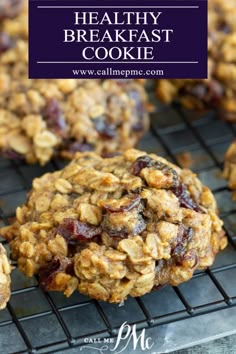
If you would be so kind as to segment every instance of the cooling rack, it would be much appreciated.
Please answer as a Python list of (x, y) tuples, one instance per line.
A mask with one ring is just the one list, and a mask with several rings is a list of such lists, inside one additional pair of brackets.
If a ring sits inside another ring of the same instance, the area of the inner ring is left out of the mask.
[[(212, 313), (236, 306), (236, 282), (231, 280), (236, 278), (236, 202), (231, 201), (231, 194), (227, 187), (227, 182), (220, 177), (223, 166), (223, 157), (227, 147), (236, 135), (236, 125), (227, 123), (217, 118), (214, 112), (203, 114), (188, 112), (178, 105), (159, 108), (159, 112), (151, 113), (151, 130), (142, 140), (138, 147), (149, 152), (154, 152), (166, 157), (176, 163), (180, 162), (180, 157), (186, 156), (186, 152), (191, 155), (191, 168), (198, 173), (202, 181), (211, 187), (218, 202), (221, 215), (225, 223), (225, 229), (229, 240), (229, 244), (226, 250), (218, 256), (213, 266), (205, 271), (198, 271), (190, 281), (174, 288), (169, 286), (164, 287), (140, 298), (130, 298), (121, 306), (94, 301), (77, 293), (67, 299), (60, 293), (45, 293), (38, 287), (37, 278), (28, 279), (15, 269), (12, 273), (12, 294), (11, 299), (6, 309), (0, 312), (0, 349), (5, 353), (49, 353), (64, 352), (71, 348), (71, 352), (78, 353), (86, 338), (107, 338), (115, 336), (121, 324), (126, 321), (130, 324), (136, 324), (138, 329), (153, 328), (153, 331), (162, 325), (169, 324)], [(36, 166), (29, 166), (20, 161), (10, 161), (0, 158), (0, 226), (8, 224), (14, 215), (15, 208), (24, 202), (33, 178), (46, 172), (56, 170), (66, 163), (56, 159), (44, 167)]]

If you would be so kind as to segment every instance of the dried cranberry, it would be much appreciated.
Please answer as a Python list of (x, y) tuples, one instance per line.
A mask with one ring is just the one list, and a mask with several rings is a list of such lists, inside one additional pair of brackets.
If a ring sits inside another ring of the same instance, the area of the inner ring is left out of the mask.
[(212, 79), (213, 80), (209, 80), (208, 85), (208, 91), (207, 100), (210, 104), (214, 105), (218, 103), (221, 99), (224, 94), (224, 89), (222, 85), (217, 81)]
[(137, 219), (135, 224), (131, 227), (126, 227), (125, 225), (121, 225), (118, 227), (112, 224), (108, 221), (107, 217), (104, 218), (104, 221), (102, 225), (105, 232), (110, 236), (116, 238), (126, 238), (130, 235), (138, 235), (143, 232), (146, 228), (147, 225), (141, 215), (137, 217)]
[(99, 134), (101, 136), (105, 138), (110, 139), (114, 138), (116, 135), (116, 127), (114, 124), (108, 123), (102, 118), (97, 118), (93, 119), (93, 122), (97, 131)]
[(103, 207), (110, 212), (122, 212), (129, 211), (136, 207), (140, 204), (141, 200), (141, 199), (140, 195), (136, 194), (132, 194), (134, 195), (127, 195), (122, 198), (123, 199), (113, 201), (111, 202), (108, 201), (103, 203)]
[(161, 284), (153, 286), (152, 291), (159, 291), (160, 290), (168, 284)]
[(184, 94), (182, 95), (188, 94), (196, 97), (201, 100), (204, 104), (215, 106), (223, 96), (224, 92), (223, 86), (217, 81), (213, 79), (212, 79), (205, 83), (198, 83), (192, 86), (191, 85), (184, 87), (180, 89), (180, 94)]
[(135, 176), (139, 176), (142, 169), (146, 168), (147, 167), (152, 167), (153, 165), (153, 161), (149, 156), (145, 155), (143, 156), (141, 156), (136, 159), (132, 166), (132, 172)]
[[(136, 208), (130, 211), (113, 213), (107, 213), (104, 217), (102, 222), (102, 226), (103, 230), (111, 236), (111, 237), (124, 238), (128, 237), (128, 235), (137, 235), (144, 231), (147, 225), (144, 219), (143, 214), (143, 206), (141, 202)], [(126, 219), (122, 220), (125, 212)], [(115, 218), (116, 222), (113, 222)]]
[(56, 98), (52, 98), (52, 99), (48, 101), (44, 109), (43, 114), (44, 117), (47, 122), (49, 128), (53, 130), (56, 133), (61, 136), (64, 136), (66, 128), (66, 123), (62, 112), (58, 101)]
[(58, 258), (59, 259), (55, 259), (51, 262), (45, 266), (40, 268), (38, 275), (39, 275), (39, 283), (41, 287), (45, 290), (53, 290), (53, 281), (57, 273), (62, 272), (72, 275), (74, 275), (74, 269), (73, 262), (67, 258), (62, 260)]
[(88, 241), (96, 237), (100, 236), (102, 232), (102, 228), (91, 225), (72, 218), (65, 218), (63, 224), (58, 227), (57, 232), (59, 234), (65, 238), (68, 242), (69, 243), (74, 243), (77, 241)]
[(183, 183), (179, 183), (177, 187), (176, 185), (172, 190), (173, 192), (179, 200), (180, 206), (184, 208), (191, 209), (197, 212), (201, 212), (202, 211), (200, 207), (197, 203), (195, 203), (191, 197), (189, 192), (188, 192), (187, 188)]
[(160, 170), (166, 175), (172, 175), (173, 181), (173, 185), (176, 186), (179, 184), (179, 178), (177, 172), (172, 168), (160, 161), (157, 161), (153, 159), (147, 155), (143, 155), (145, 156), (141, 156), (136, 159), (132, 166), (132, 172), (135, 176), (139, 176), (143, 168), (154, 168), (158, 170)]
[(74, 264), (71, 260), (71, 262), (67, 264), (65, 271), (66, 274), (73, 275), (75, 274), (74, 269)]
[(11, 149), (4, 149), (2, 152), (3, 157), (8, 158), (6, 159), (17, 160), (24, 160), (24, 156), (19, 153), (18, 153)]
[(81, 152), (92, 151), (94, 150), (94, 146), (92, 144), (76, 142), (77, 141), (68, 141), (65, 145), (66, 149), (70, 152)]
[(60, 260), (58, 259), (53, 261), (44, 267), (42, 267), (39, 271), (39, 282), (41, 287), (46, 290), (51, 283), (53, 278), (58, 271), (60, 267)]
[(179, 228), (179, 232), (177, 236), (176, 244), (173, 250), (172, 251), (172, 255), (177, 258), (178, 261), (181, 262), (182, 258), (186, 252), (186, 250), (188, 243), (192, 240), (193, 236), (193, 229), (190, 227), (186, 227), (182, 225)]
[(198, 255), (196, 250), (192, 249), (187, 252), (187, 253), (183, 255), (182, 261), (186, 261), (191, 264), (192, 262), (191, 269), (192, 269), (196, 267), (198, 265), (199, 261)]
[(6, 32), (0, 32), (0, 53), (2, 53), (6, 51), (12, 47), (13, 43), (11, 39)]

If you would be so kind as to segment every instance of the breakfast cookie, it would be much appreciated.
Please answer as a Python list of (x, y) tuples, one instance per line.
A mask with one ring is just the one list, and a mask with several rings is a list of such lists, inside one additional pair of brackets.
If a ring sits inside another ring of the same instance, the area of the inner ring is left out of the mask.
[(5, 308), (8, 301), (10, 297), (10, 277), (11, 267), (7, 257), (6, 252), (4, 248), (0, 242), (0, 310)]
[(229, 147), (225, 155), (225, 162), (224, 166), (223, 177), (228, 180), (228, 184), (229, 188), (233, 190), (233, 191), (232, 195), (234, 200), (236, 200), (236, 141), (234, 141)]
[(215, 199), (208, 187), (204, 186), (190, 170), (182, 169), (155, 155), (131, 149), (119, 156), (103, 158), (93, 152), (77, 153), (74, 160), (62, 170), (47, 174), (33, 181), (33, 187), (25, 204), (16, 210), (16, 220), (14, 224), (1, 229), (1, 235), (10, 241), (11, 257), (18, 262), (19, 269), (28, 276), (38, 275), (39, 283), (43, 289), (62, 291), (68, 297), (76, 290), (98, 300), (119, 303), (129, 295), (135, 297), (143, 295), (151, 291), (153, 287), (166, 284), (177, 285), (192, 278), (194, 270), (208, 267), (213, 263), (216, 253), (227, 245), (227, 240), (222, 229), (222, 222), (219, 218)]
[(28, 80), (28, 15), (26, 1), (24, 6), (18, 17), (5, 19), (0, 22), (0, 149), (7, 158), (24, 159), (29, 163), (38, 162), (42, 165), (46, 163), (55, 155), (60, 155), (70, 159), (77, 151), (95, 151), (100, 154), (105, 155), (133, 147), (148, 128), (147, 99), (142, 80), (106, 80), (52, 79)]
[(236, 4), (235, 0), (212, 0), (208, 2), (208, 56), (209, 60), (208, 65), (208, 79), (202, 80), (191, 79), (165, 80), (158, 80), (156, 92), (159, 99), (168, 103), (176, 99), (182, 103), (186, 108), (193, 109), (203, 110), (211, 108), (217, 109), (221, 118), (231, 121), (236, 121), (236, 102), (235, 98), (236, 94)]

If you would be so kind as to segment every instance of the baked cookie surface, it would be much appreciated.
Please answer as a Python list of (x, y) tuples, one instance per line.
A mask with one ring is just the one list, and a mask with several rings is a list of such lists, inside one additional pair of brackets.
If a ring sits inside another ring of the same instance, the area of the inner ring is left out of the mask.
[(233, 141), (226, 152), (224, 166), (223, 177), (228, 180), (228, 184), (229, 188), (233, 191), (232, 196), (235, 201), (236, 199), (236, 141)]
[(236, 102), (235, 98), (236, 94), (236, 4), (235, 0), (210, 0), (208, 4), (208, 79), (202, 80), (158, 80), (156, 92), (159, 99), (168, 103), (175, 99), (179, 100), (186, 108), (193, 109), (203, 110), (211, 108), (216, 108), (222, 118), (231, 121), (236, 121)]
[(0, 242), (0, 310), (5, 308), (8, 301), (10, 297), (10, 277), (11, 267), (4, 248)]
[(1, 229), (1, 234), (9, 240), (12, 258), (18, 262), (19, 269), (28, 276), (38, 275), (40, 285), (46, 290), (58, 290), (69, 296), (76, 290), (95, 299), (117, 303), (121, 302), (129, 295), (134, 297), (143, 295), (151, 291), (153, 287), (166, 284), (177, 285), (191, 278), (194, 271), (211, 265), (217, 252), (225, 247), (227, 243), (218, 214), (215, 200), (209, 188), (202, 185), (198, 178), (189, 170), (182, 169), (155, 155), (132, 149), (122, 155), (109, 158), (103, 158), (94, 153), (77, 153), (75, 159), (62, 170), (47, 174), (33, 181), (33, 187), (25, 204), (16, 210), (16, 223)]
[(25, 0), (22, 11), (16, 18), (4, 18), (0, 23), (0, 149), (7, 158), (24, 159), (29, 163), (38, 162), (42, 165), (49, 161), (53, 155), (61, 155), (69, 159), (78, 151), (95, 151), (100, 154), (107, 154), (133, 147), (148, 128), (149, 122), (147, 111), (147, 99), (142, 80), (82, 80), (78, 79), (38, 80), (28, 80), (28, 13)]

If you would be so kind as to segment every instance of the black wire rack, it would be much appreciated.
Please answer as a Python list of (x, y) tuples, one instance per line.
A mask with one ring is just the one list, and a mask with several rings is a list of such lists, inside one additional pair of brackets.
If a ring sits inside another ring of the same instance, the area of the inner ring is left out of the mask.
[[(221, 178), (224, 154), (229, 144), (236, 135), (236, 125), (227, 123), (221, 120), (212, 112), (201, 115), (192, 112), (188, 112), (179, 106), (168, 106), (151, 115), (151, 130), (142, 140), (138, 147), (149, 152), (154, 152), (166, 157), (176, 163), (180, 162), (186, 152), (191, 154), (192, 164), (191, 168), (198, 173), (202, 181), (211, 187), (218, 202), (221, 215), (225, 223), (225, 228), (229, 241), (229, 245), (225, 251), (218, 255), (213, 266), (205, 271), (197, 271), (191, 280), (177, 287), (168, 286), (139, 298), (130, 298), (121, 306), (94, 301), (78, 293), (73, 294), (68, 300), (60, 293), (45, 293), (38, 287), (37, 278), (27, 278), (15, 269), (12, 273), (12, 294), (11, 299), (6, 309), (0, 312), (0, 344), (6, 348), (3, 353), (52, 353), (78, 347), (84, 344), (84, 338), (93, 337), (108, 338), (116, 335), (121, 324), (127, 320), (130, 324), (136, 324), (138, 329), (154, 327), (232, 307), (236, 305), (236, 282), (229, 281), (236, 278), (236, 202), (232, 201), (230, 192), (227, 187), (227, 182)], [(8, 224), (14, 216), (15, 208), (24, 202), (33, 178), (42, 174), (62, 167), (66, 163), (59, 160), (52, 161), (45, 167), (27, 165), (22, 162), (10, 161), (0, 158), (0, 226)]]

